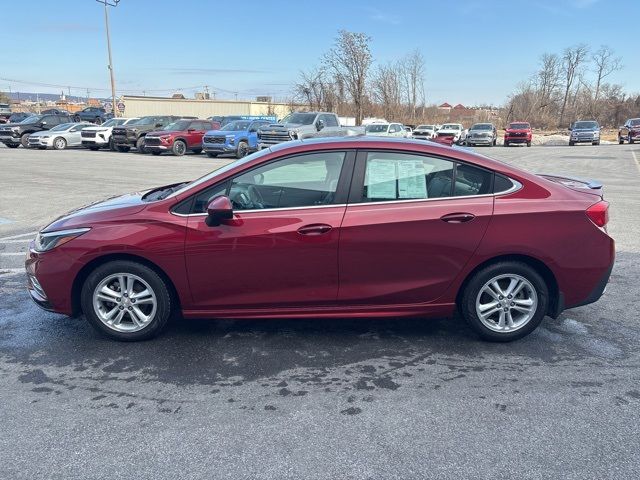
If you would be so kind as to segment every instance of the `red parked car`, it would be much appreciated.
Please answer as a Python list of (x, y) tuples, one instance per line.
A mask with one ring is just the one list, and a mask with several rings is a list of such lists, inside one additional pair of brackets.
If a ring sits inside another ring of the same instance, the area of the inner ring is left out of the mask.
[(219, 129), (221, 125), (217, 122), (213, 122), (208, 120), (192, 119), (181, 119), (167, 125), (163, 130), (149, 132), (146, 136), (144, 142), (144, 147), (146, 152), (150, 152), (155, 155), (159, 155), (164, 152), (170, 152), (177, 156), (181, 156), (190, 150), (196, 153), (202, 153), (202, 140), (204, 135), (207, 131)]
[(453, 134), (443, 132), (439, 132), (435, 134), (437, 135), (433, 138), (434, 143), (438, 143), (443, 145), (452, 146), (455, 142), (455, 138)]
[(159, 333), (175, 309), (187, 318), (235, 318), (452, 316), (457, 307), (476, 332), (488, 340), (505, 341), (519, 338), (534, 330), (546, 314), (555, 318), (565, 309), (596, 302), (605, 289), (614, 261), (614, 241), (607, 233), (608, 203), (603, 200), (601, 184), (574, 179), (533, 174), (474, 153), (419, 141), (355, 136), (287, 142), (250, 155), (194, 181), (171, 185), (107, 200), (70, 213), (45, 227), (31, 244), (26, 266), (30, 296), (43, 308), (68, 315), (82, 312), (94, 327), (117, 340), (139, 340)]
[(526, 143), (527, 147), (531, 147), (532, 137), (532, 130), (530, 124), (527, 122), (511, 122), (505, 130), (504, 137), (504, 146), (507, 147), (511, 144), (522, 143)]

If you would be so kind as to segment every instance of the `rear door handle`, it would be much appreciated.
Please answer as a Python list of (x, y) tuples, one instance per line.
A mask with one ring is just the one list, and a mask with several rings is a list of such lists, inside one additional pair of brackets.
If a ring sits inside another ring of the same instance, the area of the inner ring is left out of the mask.
[(442, 216), (441, 219), (442, 220), (449, 223), (463, 223), (468, 222), (474, 219), (475, 215), (468, 213), (453, 213)]
[(298, 233), (302, 235), (321, 235), (329, 232), (333, 228), (329, 225), (325, 224), (313, 224), (307, 225), (299, 228)]

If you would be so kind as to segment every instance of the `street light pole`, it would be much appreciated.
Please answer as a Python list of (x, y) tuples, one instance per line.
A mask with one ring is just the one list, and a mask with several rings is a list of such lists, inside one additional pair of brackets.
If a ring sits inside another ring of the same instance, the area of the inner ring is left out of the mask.
[(117, 117), (119, 112), (117, 106), (116, 99), (115, 82), (111, 48), (110, 39), (108, 8), (110, 6), (116, 7), (120, 0), (95, 0), (104, 5), (105, 23), (107, 41), (108, 53), (108, 62), (109, 60), (108, 68), (110, 73), (110, 77), (112, 100), (112, 110), (114, 117)]

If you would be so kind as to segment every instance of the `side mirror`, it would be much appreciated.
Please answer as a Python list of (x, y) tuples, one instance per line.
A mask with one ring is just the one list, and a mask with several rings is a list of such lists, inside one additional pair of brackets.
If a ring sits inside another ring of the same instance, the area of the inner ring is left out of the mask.
[(206, 222), (208, 226), (216, 226), (221, 224), (225, 220), (229, 220), (233, 219), (233, 209), (231, 201), (227, 196), (221, 195), (212, 199), (207, 208), (207, 217)]
[(318, 131), (321, 131), (325, 126), (324, 121), (320, 119), (316, 123), (316, 127)]
[(43, 121), (39, 123), (41, 124), (39, 125), (43, 126), (47, 125), (48, 122), (47, 121)]

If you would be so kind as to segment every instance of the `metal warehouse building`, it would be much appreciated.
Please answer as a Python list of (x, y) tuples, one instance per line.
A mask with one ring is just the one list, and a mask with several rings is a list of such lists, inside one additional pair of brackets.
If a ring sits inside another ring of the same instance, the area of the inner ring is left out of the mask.
[(175, 115), (194, 116), (200, 118), (204, 118), (215, 115), (274, 115), (281, 119), (293, 110), (304, 110), (308, 106), (299, 104), (249, 101), (219, 100), (207, 100), (141, 96), (123, 96), (121, 100), (125, 107), (123, 115), (127, 117), (139, 117), (151, 115)]

